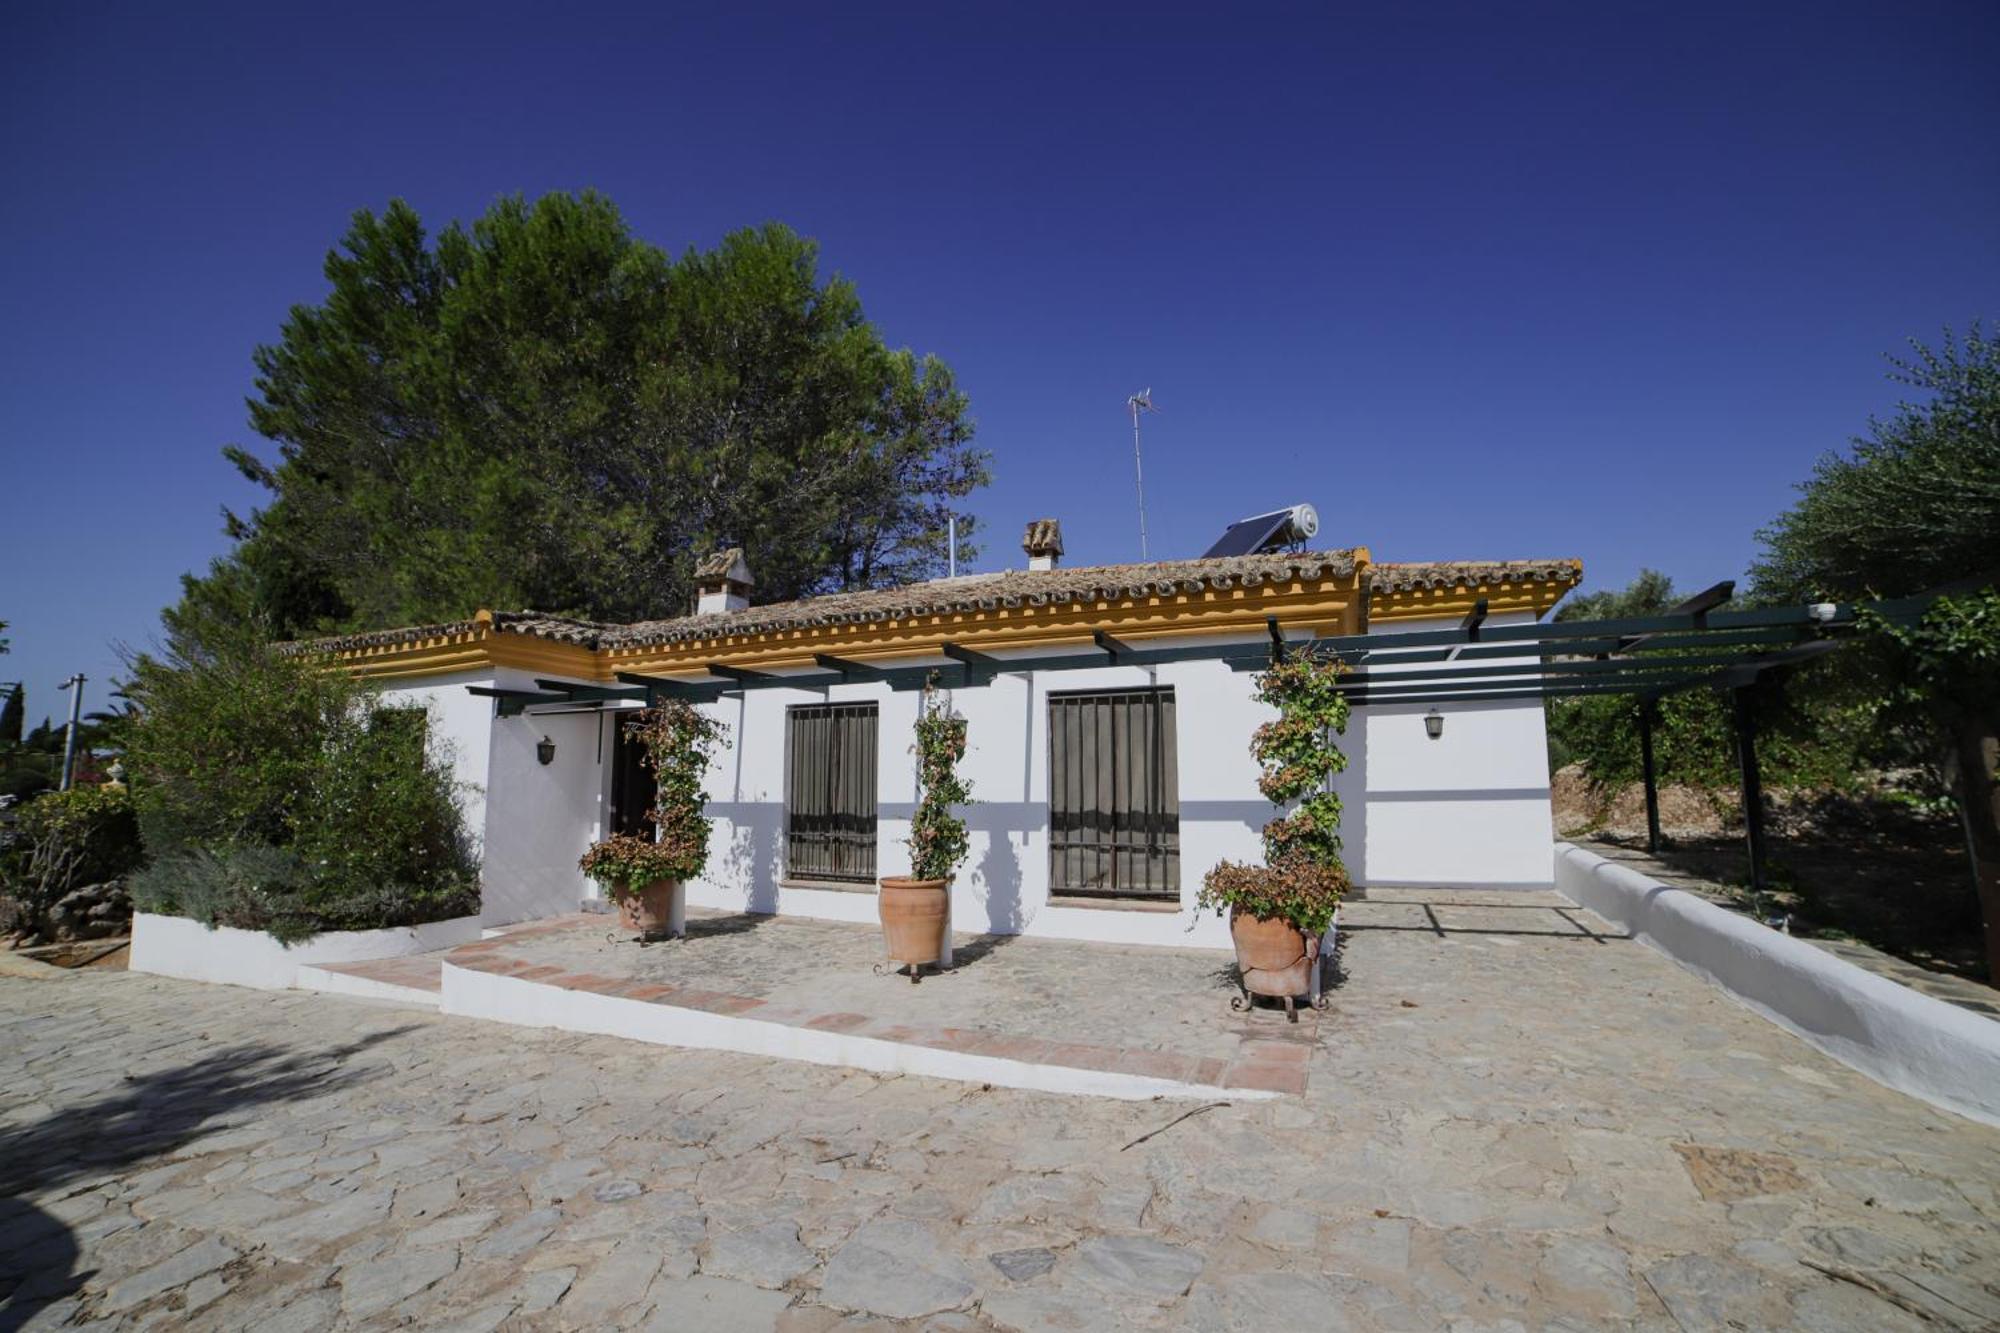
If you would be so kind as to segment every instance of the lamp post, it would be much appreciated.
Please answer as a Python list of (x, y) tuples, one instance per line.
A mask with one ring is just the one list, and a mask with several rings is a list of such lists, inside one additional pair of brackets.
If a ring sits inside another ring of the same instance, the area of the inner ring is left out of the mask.
[(66, 729), (59, 790), (67, 791), (72, 786), (75, 750), (80, 721), (82, 697), (82, 687), (87, 678), (83, 673), (76, 673), (59, 686), (71, 690), (70, 713)]

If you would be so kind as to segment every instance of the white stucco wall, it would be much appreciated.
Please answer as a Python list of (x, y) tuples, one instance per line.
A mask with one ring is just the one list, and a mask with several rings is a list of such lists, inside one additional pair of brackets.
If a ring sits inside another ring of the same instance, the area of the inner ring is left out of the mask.
[[(952, 912), (957, 929), (1161, 945), (1228, 948), (1226, 925), (1193, 909), (1203, 874), (1221, 859), (1259, 859), (1261, 828), (1274, 812), (1258, 791), (1248, 738), (1271, 713), (1253, 700), (1253, 678), (1213, 660), (1151, 667), (1091, 666), (1056, 672), (1003, 674), (986, 687), (953, 692), (953, 705), (969, 720), (970, 854), (953, 885)], [(1427, 738), (1422, 705), (1386, 705), (1357, 710), (1342, 743), (1351, 764), (1334, 782), (1345, 803), (1344, 852), (1358, 883), (1511, 889), (1550, 885), (1548, 764), (1541, 705), (1531, 700), (1439, 706), (1447, 721), (1442, 739)], [(1048, 713), (1050, 693), (1156, 685), (1173, 686), (1177, 697), (1181, 882), (1178, 908), (1100, 906), (1050, 900), (1048, 855)], [(714, 825), (708, 871), (688, 887), (688, 902), (698, 906), (874, 923), (877, 910), (873, 887), (834, 887), (788, 882), (784, 865), (786, 710), (800, 704), (873, 701), (878, 706), (878, 874), (908, 873), (907, 832), (917, 793), (911, 737), (920, 697), (873, 681), (751, 691), (704, 707), (726, 730), (707, 782)], [(607, 826), (614, 714), (546, 713), (492, 721), (489, 701), (467, 696), (490, 722), (485, 739), (486, 921), (494, 924), (568, 912), (600, 891), (575, 869), (576, 858)], [(469, 753), (481, 725), (462, 708), (453, 712), (453, 734)], [(1453, 620), (1399, 622), (1384, 634), (1450, 626)], [(556, 760), (544, 768), (534, 747), (545, 734), (557, 743)], [(527, 675), (502, 672), (500, 685), (532, 687)]]
[[(469, 694), (468, 684), (534, 689), (533, 673), (505, 670), (430, 679), (414, 685), (390, 685), (383, 690), (384, 701), (393, 706), (426, 708), (430, 718), (429, 738), (433, 753), (451, 756), (470, 830), (481, 847), (482, 922), (497, 925), (573, 912), (595, 889), (576, 868), (576, 860), (599, 833), (608, 786), (610, 747), (608, 725), (596, 713), (543, 714), (500, 719), (493, 698)], [(555, 761), (540, 765), (535, 748), (545, 734), (557, 744)], [(597, 745), (601, 728), (605, 742), (601, 756)]]
[[(577, 868), (578, 858), (603, 831), (612, 753), (611, 720), (598, 711), (547, 712), (496, 720), (492, 732), (483, 875), (483, 922), (496, 925), (574, 912), (584, 898), (597, 896), (597, 889)], [(534, 688), (528, 673), (502, 672), (497, 683), (511, 688)], [(536, 748), (545, 735), (555, 744), (555, 756), (549, 765), (540, 764)]]
[[(1258, 831), (1272, 811), (1255, 789), (1256, 767), (1247, 752), (1247, 739), (1264, 712), (1250, 700), (1250, 678), (1212, 661), (1152, 667), (1106, 667), (999, 676), (987, 687), (952, 692), (953, 704), (968, 720), (968, 755), (962, 770), (972, 784), (974, 803), (966, 810), (971, 852), (953, 887), (953, 926), (965, 930), (1151, 944), (1229, 947), (1222, 921), (1192, 910), (1202, 873), (1219, 859), (1259, 856)], [(1051, 904), (1049, 898), (1047, 714), (1049, 692), (1140, 687), (1173, 685), (1178, 704), (1181, 900), (1179, 911)], [(878, 874), (908, 873), (907, 835), (916, 800), (915, 759), (909, 748), (920, 695), (860, 682), (807, 689), (761, 689), (708, 707), (729, 732), (711, 775), (709, 812), (716, 820), (708, 872), (688, 889), (691, 904), (734, 910), (776, 911), (867, 923), (877, 920), (873, 889), (817, 888), (783, 882), (785, 709), (807, 703), (876, 701), (878, 708)]]
[[(1378, 704), (1356, 711), (1350, 752), (1364, 755), (1363, 857), (1349, 857), (1366, 885), (1543, 889), (1552, 885), (1550, 796), (1544, 711), (1539, 699), (1435, 704), (1444, 721), (1442, 736), (1430, 739), (1423, 720), (1433, 705)], [(1373, 631), (1383, 636), (1454, 627), (1456, 618), (1391, 622)], [(1532, 615), (1522, 613), (1490, 617), (1491, 626), (1532, 623)], [(1370, 664), (1371, 674), (1393, 674), (1394, 666)], [(1511, 659), (1486, 659), (1465, 665), (1500, 666)]]
[(399, 957), (445, 949), (479, 938), (478, 918), (465, 917), (413, 926), (360, 931), (329, 931), (288, 946), (264, 932), (209, 926), (188, 918), (135, 913), (128, 966), (133, 971), (264, 989), (289, 989), (297, 984), (300, 967)]

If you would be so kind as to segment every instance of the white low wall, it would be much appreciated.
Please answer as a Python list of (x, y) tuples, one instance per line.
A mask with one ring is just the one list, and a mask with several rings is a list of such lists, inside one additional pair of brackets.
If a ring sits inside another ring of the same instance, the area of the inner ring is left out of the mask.
[(826, 1031), (558, 987), (445, 964), (442, 977), (442, 1012), (526, 1026), (618, 1036), (660, 1045), (724, 1051), (892, 1073), (915, 1074), (1043, 1091), (1137, 1100), (1172, 1098), (1267, 1100), (1279, 1094), (1260, 1090), (1192, 1084), (1166, 1079), (976, 1055), (846, 1033)]
[(1830, 1056), (1885, 1085), (1983, 1123), (2000, 1125), (2000, 1023), (1912, 990), (1812, 946), (1570, 844), (1558, 843), (1555, 850), (1556, 889), (1699, 975)]
[(414, 926), (352, 932), (324, 932), (289, 948), (264, 932), (225, 927), (211, 928), (189, 918), (135, 913), (128, 970), (208, 982), (226, 983), (262, 989), (294, 988), (300, 967), (397, 957), (446, 949), (481, 938), (480, 918), (468, 916)]

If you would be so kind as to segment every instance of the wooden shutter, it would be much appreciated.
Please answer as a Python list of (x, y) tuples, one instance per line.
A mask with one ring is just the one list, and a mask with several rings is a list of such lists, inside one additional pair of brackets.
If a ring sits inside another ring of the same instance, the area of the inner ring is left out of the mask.
[(1171, 688), (1052, 695), (1050, 701), (1050, 869), (1052, 893), (1179, 899), (1178, 802), (1175, 694)]
[(868, 883), (876, 878), (877, 750), (877, 705), (871, 703), (799, 706), (788, 710), (786, 874), (796, 879)]

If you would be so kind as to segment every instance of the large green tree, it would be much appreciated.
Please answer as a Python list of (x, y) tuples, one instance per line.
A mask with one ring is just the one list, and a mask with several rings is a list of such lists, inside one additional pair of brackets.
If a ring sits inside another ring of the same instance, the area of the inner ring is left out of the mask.
[(918, 579), (943, 571), (948, 516), (967, 534), (974, 522), (958, 505), (988, 477), (963, 397), (943, 362), (886, 346), (847, 280), (818, 273), (816, 245), (777, 225), (742, 231), (676, 259), (632, 235), (610, 200), (590, 193), (504, 199), (468, 227), (453, 223), (432, 240), (406, 203), (359, 214), (324, 266), (330, 289), (322, 303), (294, 307), (276, 344), (258, 348), (251, 425), (278, 449), (275, 461), (237, 446), (227, 456), (273, 498), (250, 517), (226, 516), (237, 549), (189, 591), (212, 606), (250, 605), (281, 634), (459, 618), (480, 606), (537, 609), (619, 621), (685, 614), (694, 559), (723, 543), (744, 546), (763, 601)]
[(1892, 361), (1893, 376), (1922, 395), (1871, 425), (1848, 453), (1822, 458), (1796, 504), (1761, 534), (1767, 553), (1754, 572), (1759, 594), (1776, 599), (1894, 597), (1948, 587), (1956, 589), (1916, 625), (1880, 623), (1878, 668), (1891, 714), (1900, 714), (1909, 733), (1927, 740), (1931, 758), (1955, 793), (1974, 864), (1985, 927), (1990, 977), (2000, 980), (2000, 596), (1993, 588), (2000, 571), (2000, 344), (1975, 324), (1962, 340), (1948, 332), (1937, 348), (1914, 342), (1912, 359)]

